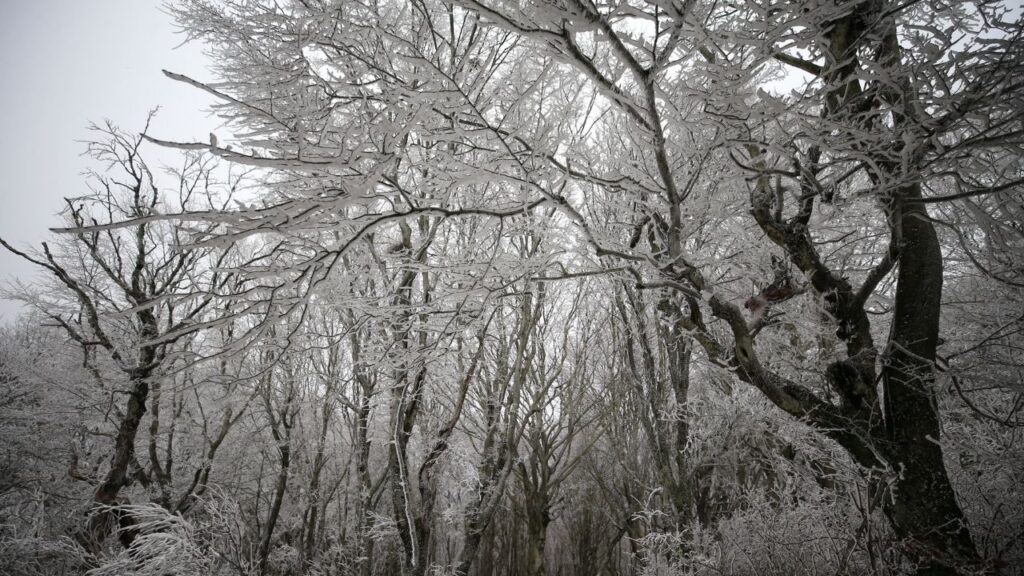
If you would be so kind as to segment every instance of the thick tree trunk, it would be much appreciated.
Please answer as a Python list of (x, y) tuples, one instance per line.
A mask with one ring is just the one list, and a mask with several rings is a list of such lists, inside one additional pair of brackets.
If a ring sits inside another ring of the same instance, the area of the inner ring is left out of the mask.
[[(893, 319), (883, 369), (886, 458), (898, 472), (893, 498), (887, 499), (885, 511), (897, 534), (909, 540), (919, 564), (918, 575), (957, 575), (956, 566), (979, 564), (980, 560), (945, 469), (939, 438), (940, 429), (934, 389), (934, 364), (940, 323), (943, 270), (941, 247), (924, 205), (914, 202), (922, 197), (920, 183), (895, 189), (893, 238), (899, 242), (899, 266)], [(826, 108), (829, 116), (855, 113), (863, 89), (858, 71), (858, 49), (867, 38), (871, 19), (856, 11), (835, 22), (828, 34), (828, 49), (835, 62), (827, 80), (837, 88), (829, 94)], [(895, 23), (886, 23), (877, 52), (877, 63), (898, 80), (878, 90), (876, 97), (892, 108), (895, 135), (908, 130), (907, 123), (915, 121), (913, 84), (902, 66), (901, 51)], [(877, 164), (884, 169), (874, 176), (876, 184), (885, 182), (885, 176), (915, 179), (921, 175), (912, 168), (898, 166), (880, 153)]]
[(103, 482), (97, 487), (94, 497), (94, 501), (99, 504), (110, 505), (114, 504), (121, 488), (128, 485), (130, 481), (127, 472), (129, 466), (135, 454), (135, 441), (142, 418), (146, 411), (145, 403), (148, 395), (149, 385), (145, 378), (141, 378), (133, 382), (129, 396), (124, 418), (119, 425), (115, 439), (115, 446), (110, 468)]
[(504, 482), (511, 470), (508, 460), (508, 455), (502, 444), (494, 444), (486, 443), (484, 450), (484, 459), (478, 471), (479, 486), (477, 492), (475, 504), (467, 511), (464, 533), (464, 544), (457, 563), (456, 575), (467, 576), (477, 558), (484, 533), (490, 524), (504, 491)]
[[(886, 427), (891, 443), (891, 464), (900, 472), (893, 497), (887, 500), (886, 512), (898, 535), (910, 540), (922, 561), (918, 574), (957, 574), (952, 565), (977, 563), (979, 558), (945, 469), (939, 440), (940, 428), (935, 396), (933, 369), (938, 337), (943, 276), (941, 250), (934, 227), (929, 220), (923, 205), (904, 203), (900, 220), (903, 242), (897, 281), (895, 307), (887, 358), (884, 369)], [(920, 186), (904, 189), (904, 200), (921, 198)]]
[(536, 502), (534, 506), (527, 505), (528, 513), (527, 530), (528, 534), (527, 551), (527, 564), (529, 576), (545, 576), (545, 552), (547, 528), (550, 522), (549, 508), (547, 502)]
[[(78, 534), (77, 539), (84, 548), (93, 553), (98, 552), (105, 539), (115, 527), (116, 518), (104, 507), (116, 505), (121, 488), (131, 484), (128, 469), (135, 456), (135, 442), (142, 419), (146, 411), (146, 406), (149, 390), (149, 373), (135, 375), (132, 381), (124, 416), (118, 426), (110, 467), (102, 482), (96, 488), (93, 498), (94, 508), (84, 531)], [(124, 543), (129, 546), (131, 542), (130, 535)]]
[(689, 438), (689, 420), (688, 399), (690, 368), (692, 353), (690, 338), (677, 317), (670, 318), (672, 328), (667, 331), (667, 348), (669, 359), (669, 380), (673, 389), (675, 404), (673, 418), (675, 428), (673, 452), (675, 468), (675, 475), (673, 485), (669, 487), (678, 522), (686, 524), (692, 519), (695, 503), (693, 484), (686, 461), (686, 449)]
[(483, 530), (471, 530), (467, 529), (463, 547), (456, 569), (456, 575), (461, 576), (468, 576), (479, 551)]
[(414, 504), (409, 495), (411, 488), (408, 472), (408, 464), (405, 460), (406, 448), (406, 441), (400, 441), (402, 446), (394, 445), (389, 456), (389, 468), (391, 472), (391, 491), (393, 510), (393, 515), (402, 545), (403, 555), (403, 575), (414, 576), (421, 576), (424, 572), (424, 547), (426, 543), (422, 540), (423, 532), (419, 528), (420, 519), (413, 516), (412, 508)]
[(371, 528), (372, 518), (370, 513), (372, 505), (371, 493), (372, 489), (372, 481), (369, 471), (369, 461), (370, 443), (368, 437), (368, 421), (370, 409), (369, 396), (364, 397), (360, 406), (357, 427), (357, 448), (358, 452), (357, 471), (360, 490), (359, 494), (357, 515), (358, 519), (357, 537), (361, 547), (363, 559), (360, 564), (360, 576), (370, 576), (372, 572), (374, 549), (374, 542), (369, 534)]
[(389, 451), (389, 473), (391, 477), (391, 492), (393, 508), (393, 514), (403, 547), (403, 573), (412, 576), (419, 576), (425, 573), (426, 566), (430, 560), (430, 545), (427, 524), (430, 520), (423, 515), (422, 502), (418, 503), (411, 498), (413, 489), (411, 472), (407, 455), (408, 443), (413, 431), (419, 396), (425, 380), (425, 370), (421, 368), (411, 382), (411, 390), (406, 391), (405, 386), (396, 387), (393, 410), (393, 432), (392, 445)]
[(361, 560), (359, 566), (359, 576), (371, 576), (374, 556), (374, 541), (369, 537), (372, 521), (370, 513), (372, 506), (372, 480), (369, 468), (370, 447), (369, 430), (369, 420), (372, 408), (371, 401), (373, 394), (374, 384), (367, 372), (361, 356), (362, 347), (357, 331), (350, 336), (352, 365), (359, 393), (359, 400), (355, 428), (356, 471), (359, 484), (359, 493), (356, 513), (358, 525), (356, 538), (361, 550)]
[[(403, 313), (395, 326), (395, 342), (401, 351), (402, 360), (395, 372), (395, 385), (393, 389), (391, 434), (388, 467), (390, 479), (393, 513), (403, 550), (403, 574), (418, 576), (424, 574), (430, 551), (428, 527), (431, 518), (424, 518), (413, 497), (412, 473), (407, 455), (407, 446), (412, 434), (419, 409), (421, 392), (426, 378), (426, 369), (424, 365), (414, 368), (412, 362), (415, 351), (412, 333), (415, 316), (410, 313)], [(414, 283), (418, 276), (423, 282), (423, 303), (430, 303), (429, 281), (425, 272), (407, 269), (401, 275), (394, 299), (395, 305), (405, 310), (411, 308)], [(399, 225), (402, 235), (402, 247), (412, 254), (412, 230), (403, 220)], [(426, 250), (430, 242), (428, 238), (419, 249), (416, 259), (420, 265), (425, 264)], [(426, 344), (426, 332), (419, 330), (419, 346), (423, 348)], [(421, 220), (421, 233), (426, 233), (425, 221)]]

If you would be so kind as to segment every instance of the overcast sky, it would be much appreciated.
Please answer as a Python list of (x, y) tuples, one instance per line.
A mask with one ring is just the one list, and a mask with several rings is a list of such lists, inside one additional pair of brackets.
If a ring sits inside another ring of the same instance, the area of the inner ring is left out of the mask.
[[(177, 47), (183, 40), (157, 0), (0, 0), (0, 75), (4, 86), (0, 93), (0, 236), (17, 246), (36, 245), (47, 237), (47, 228), (59, 224), (55, 214), (61, 209), (63, 197), (80, 195), (87, 190), (80, 173), (90, 165), (82, 153), (89, 123), (109, 119), (128, 131), (141, 129), (148, 109), (161, 106), (150, 133), (167, 139), (204, 140), (217, 123), (205, 112), (211, 100), (202, 92), (163, 77), (162, 67), (202, 79), (207, 77), (204, 57), (198, 45)], [(0, 248), (0, 284), (7, 286), (12, 279), (29, 279), (36, 273), (31, 266)], [(20, 311), (20, 304), (0, 299), (0, 324), (9, 321)]]

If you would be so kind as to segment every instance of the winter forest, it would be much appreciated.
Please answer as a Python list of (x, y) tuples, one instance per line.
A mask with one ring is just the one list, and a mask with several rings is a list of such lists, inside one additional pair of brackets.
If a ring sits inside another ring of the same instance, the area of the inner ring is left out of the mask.
[(22, 313), (0, 329), (0, 572), (14, 576), (57, 575), (375, 576), (1024, 575), (1024, 22), (1019, 5), (998, 0), (175, 0), (163, 8), (188, 41), (204, 47), (212, 82), (189, 70), (164, 70), (167, 80), (213, 97), (218, 130), (183, 141), (161, 135), (144, 117), (95, 122), (87, 148), (92, 164), (41, 244), (1, 243), (41, 274), (5, 285), (2, 297), (23, 301)]

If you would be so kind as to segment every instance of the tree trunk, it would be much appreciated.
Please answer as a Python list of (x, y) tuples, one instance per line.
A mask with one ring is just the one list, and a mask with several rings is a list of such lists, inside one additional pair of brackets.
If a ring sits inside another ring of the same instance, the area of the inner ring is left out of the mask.
[[(135, 456), (135, 441), (142, 418), (146, 411), (146, 404), (149, 392), (148, 373), (138, 375), (133, 379), (124, 416), (119, 424), (115, 439), (114, 453), (112, 457), (109, 471), (95, 491), (93, 499), (94, 507), (85, 531), (77, 535), (78, 542), (87, 550), (93, 553), (97, 553), (106, 537), (114, 528), (115, 517), (108, 510), (101, 508), (115, 505), (121, 489), (132, 483), (128, 473), (128, 468)], [(130, 546), (131, 540), (130, 536), (125, 544)]]
[(279, 462), (279, 472), (276, 479), (274, 493), (268, 518), (261, 539), (259, 550), (259, 574), (266, 574), (267, 565), (274, 530), (278, 520), (286, 491), (290, 468), (290, 438), (295, 416), (293, 409), (294, 393), (294, 380), (290, 378), (288, 382), (289, 387), (286, 399), (277, 419), (274, 418), (269, 389), (271, 383), (268, 377), (267, 384), (268, 388), (265, 399), (268, 418), (270, 422), (270, 429), (273, 438), (278, 448)]
[[(903, 241), (897, 281), (895, 307), (887, 358), (884, 369), (886, 427), (891, 443), (891, 463), (900, 472), (892, 499), (887, 499), (886, 512), (897, 534), (910, 540), (922, 562), (917, 574), (958, 574), (953, 565), (977, 563), (980, 559), (947, 475), (939, 442), (940, 428), (935, 396), (933, 367), (938, 339), (943, 275), (941, 250), (935, 230), (922, 204), (904, 203), (900, 217)], [(903, 189), (904, 199), (912, 200), (921, 197), (920, 185)]]
[(547, 528), (550, 522), (549, 508), (546, 502), (535, 502), (533, 507), (527, 502), (527, 513), (528, 517), (527, 526), (528, 537), (527, 548), (527, 555), (528, 559), (527, 566), (529, 576), (545, 576), (545, 549)]
[(412, 476), (407, 455), (408, 443), (413, 431), (418, 400), (425, 378), (425, 369), (420, 368), (413, 379), (411, 391), (407, 391), (405, 385), (396, 388), (393, 403), (394, 425), (391, 451), (389, 449), (389, 472), (391, 476), (391, 492), (393, 508), (393, 514), (403, 547), (403, 574), (418, 576), (423, 575), (430, 556), (429, 531), (426, 526), (430, 518), (424, 518), (422, 509), (413, 509), (417, 504), (411, 497), (413, 488), (411, 480)]
[(304, 566), (307, 562), (311, 562), (316, 552), (318, 523), (321, 499), (321, 476), (325, 461), (325, 451), (327, 431), (330, 423), (331, 406), (325, 397), (321, 412), (321, 425), (317, 440), (317, 445), (309, 487), (309, 499), (304, 517), (304, 523), (300, 566)]
[(372, 504), (372, 480), (369, 468), (370, 447), (369, 430), (369, 420), (372, 408), (371, 403), (374, 387), (374, 383), (366, 372), (361, 356), (361, 343), (357, 332), (353, 332), (350, 339), (352, 363), (359, 395), (358, 409), (355, 425), (355, 448), (357, 456), (356, 465), (357, 479), (359, 483), (359, 494), (357, 506), (357, 539), (362, 559), (359, 565), (359, 576), (371, 576), (374, 552), (374, 543), (369, 535), (372, 519), (370, 515)]
[[(673, 484), (671, 488), (671, 495), (678, 522), (687, 523), (692, 519), (695, 504), (692, 483), (686, 460), (686, 449), (689, 437), (689, 420), (688, 399), (690, 368), (692, 349), (688, 334), (680, 323), (679, 315), (665, 319), (671, 322), (671, 329), (667, 331), (667, 348), (669, 359), (669, 380), (672, 386), (675, 401), (673, 419), (675, 426), (673, 453), (675, 466)], [(683, 312), (677, 308), (677, 315)]]
[(290, 466), (290, 446), (286, 443), (279, 447), (279, 473), (276, 480), (274, 496), (264, 532), (261, 538), (259, 553), (259, 574), (265, 574), (269, 555), (271, 542), (276, 523), (279, 517), (286, 489)]

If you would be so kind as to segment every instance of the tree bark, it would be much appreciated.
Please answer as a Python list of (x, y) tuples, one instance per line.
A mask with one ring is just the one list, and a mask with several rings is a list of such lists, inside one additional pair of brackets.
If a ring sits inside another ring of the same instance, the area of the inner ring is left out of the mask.
[(258, 555), (259, 559), (259, 574), (266, 574), (272, 539), (283, 503), (290, 471), (291, 451), (290, 439), (295, 416), (293, 409), (294, 381), (289, 378), (289, 388), (287, 397), (277, 419), (274, 418), (270, 396), (273, 392), (269, 389), (272, 377), (268, 377), (266, 384), (268, 388), (265, 399), (272, 436), (278, 448), (279, 471), (275, 483), (275, 487), (271, 506), (261, 539)]
[[(142, 418), (146, 411), (146, 404), (149, 391), (148, 372), (136, 376), (132, 381), (124, 417), (119, 424), (115, 438), (114, 451), (109, 469), (103, 480), (96, 488), (93, 499), (94, 507), (85, 530), (77, 535), (78, 542), (87, 550), (93, 553), (97, 553), (106, 537), (114, 528), (115, 519), (108, 509), (101, 508), (116, 505), (121, 488), (131, 484), (131, 478), (128, 473), (128, 469), (135, 456), (135, 442)], [(130, 535), (126, 544), (131, 543)]]
[[(904, 202), (900, 216), (903, 242), (896, 288), (895, 308), (887, 357), (883, 371), (886, 428), (891, 444), (891, 464), (899, 470), (893, 497), (886, 500), (885, 511), (898, 535), (910, 540), (923, 562), (918, 571), (922, 575), (958, 574), (955, 566), (978, 563), (980, 559), (946, 472), (940, 443), (940, 426), (934, 390), (934, 362), (938, 338), (943, 277), (941, 248), (934, 228), (923, 205)], [(903, 189), (903, 200), (921, 198), (920, 185)]]
[(527, 569), (529, 576), (545, 576), (545, 555), (547, 528), (551, 521), (550, 512), (550, 500), (546, 484), (542, 481), (540, 486), (525, 485), (524, 504), (527, 528), (527, 541), (526, 545)]
[[(316, 553), (317, 539), (317, 531), (321, 500), (321, 476), (325, 461), (326, 438), (332, 412), (332, 407), (329, 401), (325, 398), (321, 410), (321, 419), (309, 487), (309, 499), (304, 517), (301, 558), (300, 566), (312, 561)], [(333, 393), (332, 388), (328, 386), (327, 393)]]

